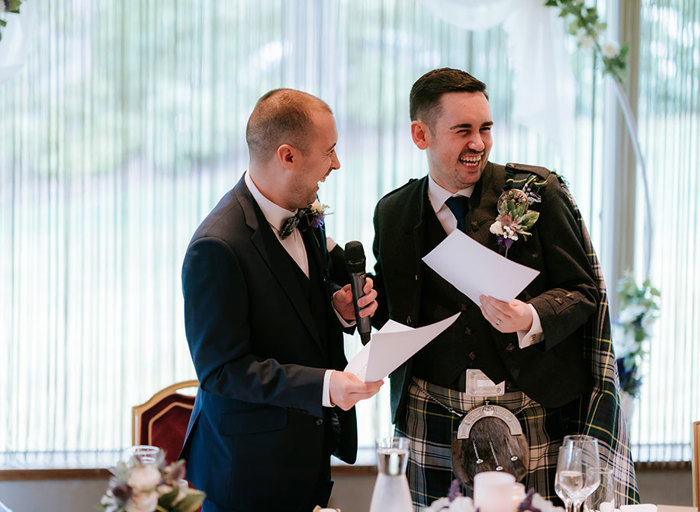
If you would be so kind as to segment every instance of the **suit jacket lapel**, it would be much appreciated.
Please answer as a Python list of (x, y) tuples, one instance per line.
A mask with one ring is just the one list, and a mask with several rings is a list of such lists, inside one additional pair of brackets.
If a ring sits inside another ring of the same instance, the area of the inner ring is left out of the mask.
[(252, 230), (251, 241), (268, 267), (271, 273), (277, 280), (317, 345), (325, 352), (321, 339), (311, 313), (308, 301), (296, 277), (286, 270), (289, 263), (285, 258), (284, 249), (280, 244), (249, 191), (242, 178), (233, 189), (237, 197), (244, 213), (247, 226)]

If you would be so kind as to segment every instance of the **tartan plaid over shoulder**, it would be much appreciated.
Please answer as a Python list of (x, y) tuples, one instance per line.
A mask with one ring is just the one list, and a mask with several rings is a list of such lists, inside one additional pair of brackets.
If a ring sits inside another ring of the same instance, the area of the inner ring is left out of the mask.
[[(634, 465), (632, 461), (627, 427), (620, 403), (619, 381), (612, 341), (606, 289), (599, 261), (593, 247), (588, 232), (576, 203), (563, 179), (555, 173), (550, 173), (555, 175), (567, 195), (581, 231), (581, 242), (588, 256), (601, 297), (596, 313), (589, 319), (584, 328), (584, 337), (585, 341), (584, 354), (591, 366), (593, 383), (590, 397), (587, 404), (582, 398), (579, 417), (577, 420), (579, 433), (596, 437), (599, 441), (601, 462), (613, 468), (617, 505), (639, 503), (639, 496)], [(521, 188), (529, 195), (545, 185), (546, 181), (542, 168), (532, 168), (507, 165), (506, 170), (506, 183), (504, 189), (513, 188)]]

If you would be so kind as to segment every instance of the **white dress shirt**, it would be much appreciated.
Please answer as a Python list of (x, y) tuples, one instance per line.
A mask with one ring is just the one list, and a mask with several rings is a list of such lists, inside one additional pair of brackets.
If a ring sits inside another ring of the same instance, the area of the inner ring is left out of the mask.
[[(295, 215), (296, 211), (290, 211), (276, 204), (264, 196), (259, 190), (252, 180), (247, 170), (243, 178), (248, 188), (281, 245), (297, 264), (307, 277), (309, 277), (309, 269), (308, 258), (301, 232), (295, 228), (290, 235), (283, 240), (280, 236), (280, 231), (287, 218)], [(333, 405), (330, 399), (330, 377), (333, 370), (328, 369), (324, 375), (322, 398), (322, 405), (325, 407), (332, 407)]]
[[(457, 227), (457, 219), (449, 208), (445, 203), (447, 199), (453, 196), (460, 196), (470, 197), (474, 189), (474, 185), (464, 189), (460, 190), (453, 194), (446, 190), (434, 181), (434, 179), (429, 174), (428, 193), (429, 199), (432, 206), (439, 221), (448, 235), (452, 233)], [(542, 341), (543, 337), (543, 333), (539, 317), (534, 307), (530, 304), (528, 304), (532, 314), (532, 325), (529, 331), (520, 330), (516, 331), (521, 349)]]

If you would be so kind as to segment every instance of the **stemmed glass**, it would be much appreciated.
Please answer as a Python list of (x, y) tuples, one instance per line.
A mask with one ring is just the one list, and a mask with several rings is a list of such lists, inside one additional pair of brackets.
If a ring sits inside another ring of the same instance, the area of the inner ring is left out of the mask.
[(559, 452), (555, 481), (555, 491), (565, 504), (568, 512), (579, 511), (583, 501), (600, 485), (600, 466), (597, 440), (589, 436), (567, 436)]
[(613, 472), (612, 468), (601, 466), (599, 471), (601, 479), (599, 487), (584, 500), (584, 512), (613, 512), (615, 508), (615, 498)]

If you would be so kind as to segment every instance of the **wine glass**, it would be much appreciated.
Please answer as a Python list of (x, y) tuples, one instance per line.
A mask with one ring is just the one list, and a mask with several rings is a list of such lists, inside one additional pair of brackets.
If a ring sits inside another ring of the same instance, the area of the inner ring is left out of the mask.
[(564, 444), (560, 447), (555, 480), (555, 491), (566, 505), (568, 512), (579, 511), (584, 499), (589, 495), (599, 486), (601, 477), (599, 470), (600, 466), (597, 439), (587, 436), (576, 436), (576, 438), (565, 439)]
[(609, 467), (600, 467), (600, 485), (584, 500), (584, 512), (613, 512), (615, 508), (615, 498), (613, 474), (613, 470)]
[(137, 446), (132, 446), (126, 449), (123, 457), (127, 465), (142, 464), (153, 464), (158, 466), (163, 462), (165, 454), (164, 454), (163, 450), (158, 447), (146, 445), (135, 445)]

